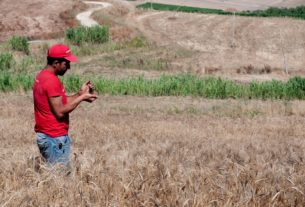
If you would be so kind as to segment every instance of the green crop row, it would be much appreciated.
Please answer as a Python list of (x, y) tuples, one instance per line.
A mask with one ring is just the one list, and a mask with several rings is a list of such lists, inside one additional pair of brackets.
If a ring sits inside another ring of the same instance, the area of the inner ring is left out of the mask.
[(272, 7), (265, 10), (250, 11), (246, 11), (235, 13), (238, 15), (243, 16), (247, 16), (266, 17), (289, 17), (296, 18), (305, 19), (305, 6), (299, 6), (295, 8), (280, 8)]
[(229, 12), (227, 12), (223, 10), (217, 9), (202, 8), (185, 6), (174, 5), (164, 4), (155, 3), (147, 2), (148, 3), (141, 4), (137, 6), (137, 8), (150, 9), (166, 11), (176, 11), (192, 13), (201, 13), (226, 14), (232, 14)]
[[(143, 76), (124, 79), (109, 79), (102, 77), (95, 77), (91, 78), (95, 85), (96, 91), (103, 94), (118, 95), (147, 96), (189, 96), (202, 97), (216, 99), (238, 98), (245, 99), (305, 99), (305, 78), (295, 77), (286, 82), (279, 81), (253, 82), (246, 84), (240, 84), (233, 81), (213, 77), (201, 78), (188, 74), (180, 74), (182, 75), (170, 76), (162, 76), (157, 79), (144, 79)], [(23, 75), (21, 74), (15, 75), (8, 73), (0, 73), (0, 91), (6, 92), (9, 91), (27, 91), (31, 89), (33, 83), (34, 77), (30, 75)], [(61, 79), (62, 80), (68, 92), (77, 92), (81, 85), (88, 78), (82, 78), (79, 76), (71, 75)]]
[(65, 35), (66, 37), (72, 44), (81, 45), (84, 43), (96, 43), (101, 44), (107, 42), (109, 39), (109, 28), (105, 26), (101, 26), (97, 25), (98, 26), (88, 27), (82, 26), (75, 28), (71, 28), (66, 30)]
[(0, 71), (8, 71), (12, 66), (14, 62), (14, 59), (12, 54), (10, 53), (1, 53), (0, 56)]
[(26, 37), (18, 36), (12, 36), (14, 37), (10, 38), (9, 43), (10, 46), (13, 50), (18, 51), (24, 52), (25, 54), (29, 54), (30, 50), (29, 52), (29, 43), (27, 38)]
[[(271, 7), (265, 10), (247, 11), (237, 12), (235, 13), (236, 15), (245, 16), (268, 17), (289, 17), (296, 18), (305, 19), (305, 6), (299, 6), (295, 8), (281, 8)], [(154, 3), (153, 3), (148, 2), (137, 6), (139, 8), (150, 9), (166, 11), (177, 11), (181, 12), (198, 13), (209, 13), (225, 15), (232, 15), (233, 13), (231, 12), (218, 9), (201, 8), (185, 6), (173, 5)]]

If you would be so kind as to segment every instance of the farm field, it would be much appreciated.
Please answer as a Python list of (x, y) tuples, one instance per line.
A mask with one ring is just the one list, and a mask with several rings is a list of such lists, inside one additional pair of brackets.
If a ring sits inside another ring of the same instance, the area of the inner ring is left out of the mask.
[[(233, 8), (237, 10), (258, 10), (265, 9), (269, 7), (294, 7), (302, 5), (304, 5), (304, 1), (300, 0), (269, 0), (265, 1), (263, 0), (232, 0), (151, 0), (153, 1), (143, 1), (145, 2), (161, 3), (166, 4), (181, 5), (197, 7), (211, 8), (220, 9), (227, 10), (225, 9)], [(141, 2), (142, 4), (143, 0), (139, 0), (135, 2)]]
[(31, 94), (2, 94), (0, 96), (1, 131), (0, 176), (0, 206), (40, 206), (47, 203), (51, 206), (205, 206), (301, 206), (305, 203), (303, 194), (304, 190), (304, 117), (305, 111), (304, 102), (296, 101), (286, 101), (208, 100), (186, 97), (122, 97), (101, 96), (95, 104), (84, 104), (72, 114), (71, 135), (73, 142), (73, 171), (68, 177), (56, 173), (50, 174), (44, 169), (39, 173), (35, 171), (32, 158), (39, 155), (34, 139), (33, 127), (32, 102)]
[[(289, 18), (262, 18), (162, 11), (137, 9), (136, 5), (147, 1), (98, 0), (113, 5), (94, 12), (91, 17), (101, 25), (109, 27), (109, 40), (102, 44), (92, 43), (74, 44), (63, 37), (67, 29), (79, 25), (75, 18), (76, 14), (94, 6), (78, 0), (65, 0), (65, 6), (58, 0), (51, 1), (41, 0), (31, 1), (1, 0), (0, 8), (0, 129), (0, 206), (155, 206), (180, 206), (305, 206), (305, 158), (305, 118), (305, 105), (304, 98), (305, 68), (305, 20)], [(79, 58), (79, 62), (72, 65), (72, 69), (67, 72), (69, 89), (75, 89), (81, 79), (92, 78), (99, 82), (98, 88), (101, 92), (96, 102), (81, 104), (70, 116), (70, 135), (72, 139), (71, 168), (68, 175), (56, 167), (49, 168), (41, 162), (35, 140), (32, 95), (30, 89), (31, 78), (45, 65), (45, 55), (49, 46), (58, 42), (66, 42)], [(298, 0), (275, 1), (209, 0), (152, 0), (154, 2), (222, 9), (254, 10), (274, 6), (294, 7), (305, 3)], [(9, 40), (12, 35), (24, 35), (35, 41), (30, 42), (28, 52), (14, 51), (10, 46)], [(144, 82), (138, 90), (128, 90), (134, 83), (131, 78)], [(191, 81), (196, 78), (210, 78), (209, 85), (199, 81), (192, 86)], [(205, 97), (220, 99), (207, 99), (195, 96), (202, 93), (203, 85), (210, 95)], [(158, 90), (165, 91), (161, 96), (152, 97)], [(170, 82), (177, 91), (170, 95)], [(158, 84), (151, 84), (159, 78), (163, 80)], [(24, 87), (14, 85), (19, 80)], [(172, 81), (176, 76), (181, 82)], [(104, 82), (112, 83), (105, 87)]]

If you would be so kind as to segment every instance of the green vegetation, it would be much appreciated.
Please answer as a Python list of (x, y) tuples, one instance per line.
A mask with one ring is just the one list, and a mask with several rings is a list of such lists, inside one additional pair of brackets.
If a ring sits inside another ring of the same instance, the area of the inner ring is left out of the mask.
[(305, 6), (299, 6), (295, 8), (278, 8), (272, 7), (265, 10), (250, 11), (238, 12), (237, 15), (246, 16), (268, 17), (289, 17), (296, 18), (305, 19)]
[(109, 39), (109, 28), (105, 26), (97, 26), (99, 25), (92, 27), (79, 26), (81, 27), (67, 29), (65, 33), (66, 39), (73, 44), (77, 45), (81, 45), (85, 43), (89, 43), (100, 44), (107, 42)]
[(1, 72), (0, 75), (0, 91), (6, 92), (11, 91), (27, 91), (32, 89), (33, 81), (34, 80), (33, 76), (29, 75), (22, 74), (18, 74), (14, 75), (10, 73), (5, 72)]
[(28, 39), (26, 37), (14, 36), (9, 40), (9, 44), (13, 50), (18, 51), (25, 52), (23, 53), (29, 54), (29, 46)]
[[(136, 77), (125, 79), (108, 79), (101, 77), (95, 77), (91, 78), (95, 85), (96, 90), (100, 93), (114, 95), (154, 96), (193, 96), (217, 99), (235, 98), (250, 99), (301, 99), (305, 99), (305, 78), (297, 77), (292, 78), (287, 82), (275, 81), (277, 80), (262, 82), (253, 82), (249, 84), (239, 84), (233, 81), (226, 80), (219, 78), (210, 77), (206, 78), (199, 78), (195, 76), (187, 74), (183, 74), (175, 76), (162, 76), (157, 79), (145, 79), (142, 77)], [(20, 74), (15, 75), (7, 73), (0, 73), (0, 90), (5, 92), (10, 91), (22, 90), (26, 91), (31, 89), (34, 78), (33, 76)], [(86, 77), (82, 78), (75, 75), (71, 75), (62, 79), (67, 91), (72, 92), (78, 90), (82, 83), (90, 77)]]
[(0, 54), (0, 71), (8, 71), (11, 67), (14, 61), (13, 56), (12, 54), (8, 53), (2, 53), (4, 54)]
[(115, 42), (109, 41), (103, 44), (85, 43), (76, 46), (72, 45), (71, 48), (74, 54), (78, 56), (86, 56), (104, 53), (107, 53), (125, 49), (138, 48), (147, 47), (149, 44), (145, 38), (141, 37), (136, 37), (128, 41), (120, 42)]
[[(299, 6), (295, 8), (278, 8), (272, 7), (265, 10), (247, 11), (237, 12), (234, 14), (238, 15), (243, 16), (266, 17), (289, 17), (296, 18), (305, 19), (305, 6)], [(225, 15), (231, 15), (234, 13), (226, 11), (217, 9), (200, 8), (184, 6), (174, 5), (163, 4), (153, 3), (147, 2), (149, 3), (142, 4), (137, 6), (138, 8), (151, 9), (166, 11), (177, 11), (181, 12), (198, 13), (209, 13)]]
[(163, 71), (168, 70), (173, 67), (172, 66), (169, 59), (163, 58), (156, 58), (152, 56), (148, 57), (143, 56), (145, 55), (139, 54), (139, 56), (131, 53), (130, 54), (122, 55), (121, 54), (116, 57), (112, 55), (107, 55), (99, 59), (99, 63), (100, 61), (102, 65), (113, 68), (134, 68), (142, 70), (147, 70)]
[(222, 14), (226, 15), (227, 14), (232, 14), (229, 12), (227, 12), (223, 10), (217, 9), (199, 8), (195, 7), (183, 6), (173, 5), (154, 3), (148, 2), (137, 6), (137, 8), (152, 9), (156, 10), (169, 11), (175, 11), (193, 13), (203, 13), (218, 14)]

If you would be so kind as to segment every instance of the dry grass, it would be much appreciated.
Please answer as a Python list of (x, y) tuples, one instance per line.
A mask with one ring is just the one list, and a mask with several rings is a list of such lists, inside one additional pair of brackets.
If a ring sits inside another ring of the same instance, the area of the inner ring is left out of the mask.
[(240, 101), (230, 100), (218, 101), (188, 98), (177, 98), (102, 97), (94, 104), (84, 104), (71, 115), (71, 136), (73, 140), (72, 151), (73, 162), (72, 173), (67, 177), (58, 172), (48, 173), (48, 169), (43, 166), (41, 172), (36, 172), (32, 158), (38, 155), (33, 130), (32, 100), (30, 95), (0, 94), (1, 110), (0, 139), (2, 143), (0, 153), (0, 206), (71, 206), (305, 206), (304, 165), (305, 134), (304, 129), (305, 102)]
[(120, 42), (130, 40), (136, 36), (140, 34), (140, 33), (135, 30), (134, 28), (130, 28), (126, 20), (126, 16), (129, 14), (131, 9), (135, 9), (130, 6), (130, 5), (123, 2), (115, 1), (108, 0), (107, 2), (111, 3), (112, 5), (111, 7), (94, 12), (93, 18), (102, 25), (106, 25), (110, 27), (110, 35), (112, 40), (118, 42)]

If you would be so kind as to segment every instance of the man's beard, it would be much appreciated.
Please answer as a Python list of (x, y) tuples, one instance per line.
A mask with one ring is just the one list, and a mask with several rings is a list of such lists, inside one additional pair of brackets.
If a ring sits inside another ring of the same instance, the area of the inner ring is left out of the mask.
[(58, 72), (59, 77), (60, 76), (63, 76), (66, 72), (68, 70), (66, 70)]

